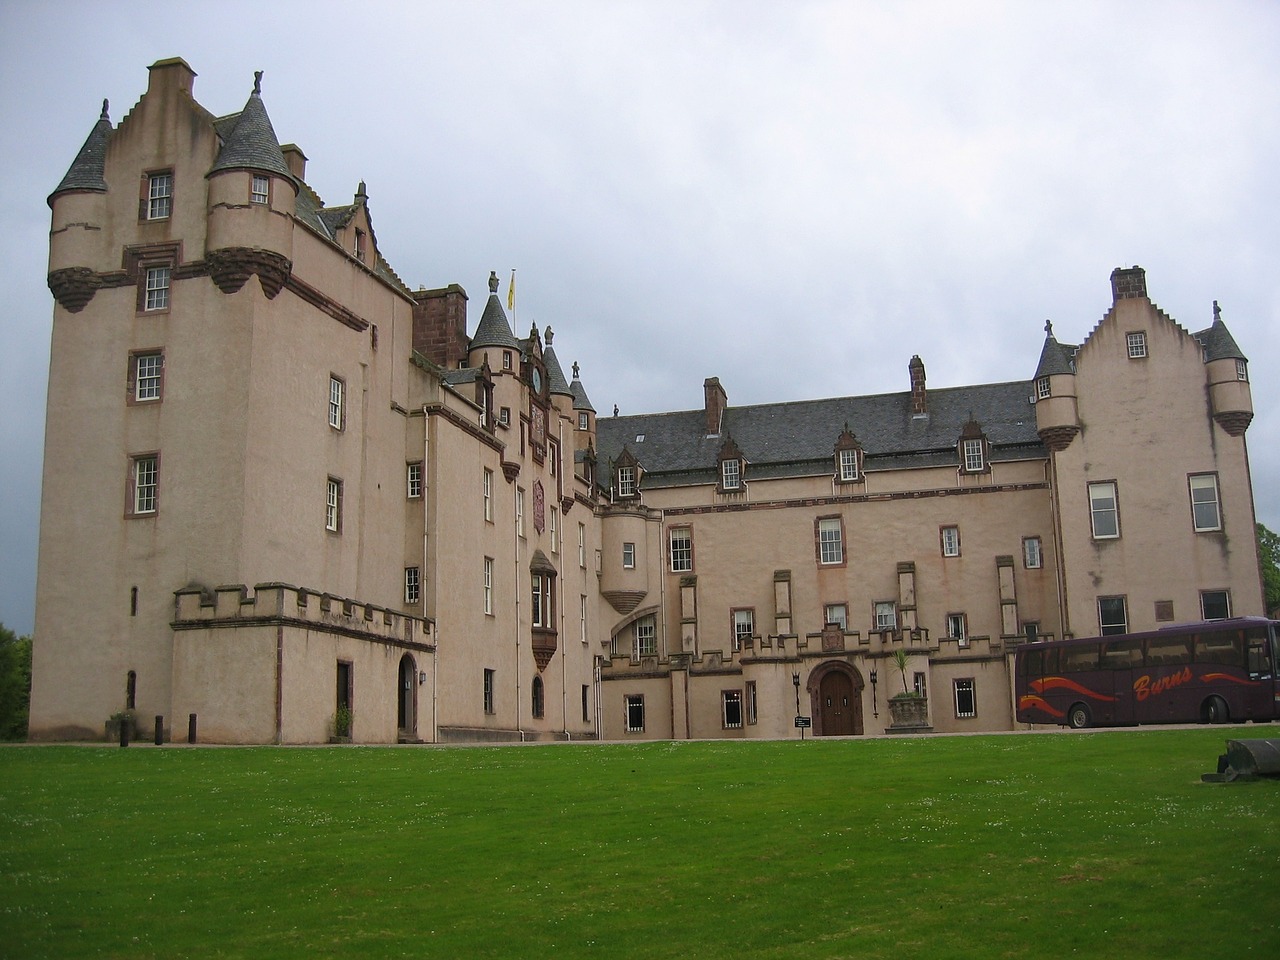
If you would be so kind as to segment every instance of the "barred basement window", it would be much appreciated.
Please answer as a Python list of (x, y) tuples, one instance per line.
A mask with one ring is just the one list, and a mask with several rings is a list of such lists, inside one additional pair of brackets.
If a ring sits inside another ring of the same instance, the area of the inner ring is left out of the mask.
[(971, 718), (976, 716), (976, 703), (975, 684), (972, 678), (954, 680), (955, 709), (957, 718)]
[(626, 695), (625, 700), (625, 713), (626, 731), (630, 733), (644, 732), (645, 728), (644, 695)]
[(727, 690), (722, 692), (722, 720), (724, 729), (739, 729), (743, 726), (742, 694), (740, 690)]

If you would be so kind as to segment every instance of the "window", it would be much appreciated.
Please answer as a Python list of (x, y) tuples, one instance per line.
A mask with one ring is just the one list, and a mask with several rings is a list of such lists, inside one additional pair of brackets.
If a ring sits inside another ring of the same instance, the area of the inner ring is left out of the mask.
[(968, 646), (967, 625), (967, 619), (965, 613), (949, 613), (947, 617), (947, 637), (958, 641), (959, 646)]
[(420, 568), (416, 566), (405, 567), (404, 576), (404, 596), (406, 605), (417, 605), (420, 601)]
[(172, 174), (168, 171), (148, 175), (147, 186), (148, 191), (145, 209), (145, 219), (150, 220), (166, 219), (170, 217), (172, 205)]
[(493, 615), (493, 582), (494, 562), (492, 558), (485, 557), (483, 563), (483, 611), (485, 615)]
[(736, 490), (740, 488), (741, 467), (739, 459), (726, 459), (721, 462), (721, 486), (724, 491)]
[(407, 463), (406, 476), (406, 494), (408, 498), (414, 499), (422, 497), (422, 471), (423, 463), (419, 461)]
[(633, 695), (625, 696), (626, 731), (630, 733), (644, 732), (645, 726), (645, 718), (644, 695)]
[(483, 705), (484, 712), (491, 715), (495, 712), (494, 705), (494, 690), (495, 670), (487, 668), (483, 670), (483, 685), (482, 689)]
[(130, 358), (130, 375), (132, 387), (129, 398), (134, 402), (144, 402), (160, 400), (162, 395), (163, 371), (163, 354), (159, 352), (133, 353)]
[(1102, 636), (1123, 634), (1128, 632), (1126, 599), (1122, 597), (1098, 597), (1098, 607), (1100, 630)]
[(739, 729), (743, 726), (742, 694), (741, 690), (727, 690), (722, 692), (722, 720), (724, 729)]
[(819, 556), (819, 562), (824, 565), (840, 564), (844, 562), (842, 535), (842, 520), (838, 517), (833, 518), (821, 518), (817, 520), (817, 525)]
[(954, 526), (943, 526), (940, 531), (942, 554), (945, 557), (958, 557), (960, 554), (960, 537), (958, 527)]
[(839, 479), (843, 482), (852, 482), (858, 480), (858, 451), (854, 449), (841, 449), (838, 454)]
[(355, 258), (363, 262), (366, 256), (366, 238), (363, 230), (356, 228), (355, 232), (354, 249), (353, 251)]
[(1128, 355), (1129, 359), (1140, 359), (1147, 357), (1147, 344), (1145, 332), (1140, 331), (1126, 333), (1126, 340)]
[(693, 568), (691, 527), (677, 527), (669, 530), (671, 572), (675, 573), (691, 572)]
[(531, 585), (532, 607), (531, 618), (533, 627), (545, 630), (553, 629), (555, 625), (554, 610), (554, 574), (543, 572), (534, 572), (531, 576)]
[(953, 680), (956, 718), (971, 718), (976, 716), (976, 701), (974, 680), (970, 678)]
[(843, 603), (834, 603), (832, 604), (827, 604), (824, 609), (824, 624), (835, 624), (839, 626), (842, 631), (848, 629), (847, 624), (847, 605)]
[(552, 554), (557, 554), (559, 550), (559, 538), (558, 509), (554, 506), (549, 509), (549, 529), (550, 547)]
[(622, 564), (624, 569), (633, 569), (635, 566), (635, 544), (631, 542), (624, 542), (622, 552)]
[(754, 609), (738, 609), (733, 611), (733, 647), (734, 651), (740, 651), (749, 646), (754, 636)]
[(1036, 385), (1036, 396), (1037, 400), (1048, 399), (1051, 395), (1051, 381), (1049, 376), (1037, 378)]
[(1088, 484), (1088, 493), (1090, 505), (1092, 532), (1095, 539), (1119, 538), (1117, 487), (1116, 482), (1098, 482)]
[(515, 508), (516, 508), (516, 532), (522, 539), (525, 535), (524, 514), (524, 505), (525, 491), (521, 488), (517, 488)]
[(588, 644), (588, 597), (585, 595), (580, 595), (580, 639), (583, 644)]
[(635, 659), (647, 656), (656, 656), (656, 620), (653, 614), (639, 619), (634, 623), (634, 655)]
[(590, 692), (590, 686), (584, 683), (581, 687), (581, 696), (582, 718), (583, 722), (589, 722), (590, 718), (589, 712)]
[(483, 516), (485, 521), (489, 522), (493, 522), (493, 483), (494, 475), (492, 470), (485, 468), (482, 475)]
[(1216, 475), (1212, 474), (1190, 475), (1189, 480), (1194, 531), (1199, 532), (1217, 531), (1222, 528)]
[(341, 528), (342, 508), (342, 492), (343, 484), (341, 480), (331, 477), (327, 481), (326, 520), (326, 529), (331, 532), (340, 532)]
[(982, 472), (985, 466), (983, 439), (965, 439), (962, 443), (962, 448), (964, 467), (965, 472)]
[(635, 466), (619, 466), (617, 469), (617, 495), (620, 497), (634, 497), (636, 492)]
[(578, 421), (578, 429), (584, 431), (589, 429), (589, 416), (587, 412), (579, 412)]
[(1201, 601), (1202, 619), (1209, 620), (1227, 619), (1231, 617), (1229, 592), (1224, 590), (1217, 590), (1213, 591), (1202, 591), (1200, 597)]
[(151, 454), (133, 458), (131, 465), (132, 494), (131, 499), (131, 513), (137, 515), (156, 513), (158, 498), (158, 455)]
[(158, 265), (145, 268), (144, 311), (163, 311), (169, 309), (170, 299), (170, 291), (171, 269), (169, 265)]
[(250, 198), (250, 203), (261, 204), (267, 204), (269, 200), (269, 196), (270, 178), (264, 175), (254, 174), (252, 180)]
[(1241, 359), (1236, 359), (1236, 373), (1238, 381), (1248, 382), (1247, 364), (1245, 360)]
[(1028, 569), (1038, 569), (1042, 567), (1042, 547), (1040, 537), (1027, 537), (1022, 540), (1023, 547), (1024, 563), (1024, 567)]
[(502, 369), (508, 371), (512, 369), (512, 352), (504, 349), (502, 357)]
[(531, 682), (531, 713), (534, 718), (542, 718), (544, 715), (544, 687), (542, 677), (535, 675)]
[(344, 423), (344, 410), (345, 382), (340, 378), (331, 374), (330, 383), (328, 413), (328, 422), (331, 427), (342, 431)]
[(876, 630), (895, 630), (897, 625), (896, 614), (896, 603), (891, 601), (884, 601), (874, 603), (874, 611)]
[(578, 556), (580, 568), (585, 569), (586, 552), (585, 535), (585, 524), (579, 522), (578, 527)]
[(756, 681), (746, 681), (746, 697), (747, 723), (754, 726), (758, 720), (758, 701)]
[(506, 406), (502, 406), (500, 409), (498, 419), (500, 424), (504, 426), (509, 426), (511, 417), (511, 413), (510, 408)]
[(913, 684), (912, 688), (916, 695), (922, 697), (927, 697), (927, 686), (926, 673), (919, 671), (913, 672)]

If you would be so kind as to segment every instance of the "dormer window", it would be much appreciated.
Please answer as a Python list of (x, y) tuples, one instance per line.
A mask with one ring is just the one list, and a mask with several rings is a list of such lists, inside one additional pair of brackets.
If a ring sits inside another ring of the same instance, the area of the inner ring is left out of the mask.
[(961, 431), (958, 449), (961, 471), (970, 474), (986, 472), (989, 467), (989, 444), (980, 425), (972, 416)]
[(834, 449), (835, 456), (836, 480), (840, 483), (852, 483), (859, 482), (862, 477), (862, 464), (863, 452), (859, 442), (846, 423), (844, 429), (837, 440)]
[(963, 443), (964, 469), (968, 472), (979, 472), (984, 469), (983, 445), (981, 439), (967, 439)]
[(740, 462), (734, 458), (721, 461), (721, 483), (722, 489), (728, 491), (740, 489)]
[(1126, 333), (1126, 340), (1128, 355), (1129, 359), (1141, 359), (1147, 357), (1147, 345), (1146, 334), (1143, 330)]
[(1041, 400), (1048, 399), (1051, 395), (1051, 381), (1047, 375), (1036, 380), (1036, 396), (1037, 400)]
[(636, 472), (634, 466), (618, 466), (616, 473), (616, 489), (618, 497), (634, 497), (636, 493)]

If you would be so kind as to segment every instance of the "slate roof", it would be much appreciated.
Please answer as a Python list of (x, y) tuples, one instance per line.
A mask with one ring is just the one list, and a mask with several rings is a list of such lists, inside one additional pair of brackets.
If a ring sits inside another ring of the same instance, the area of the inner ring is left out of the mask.
[(910, 392), (727, 408), (720, 436), (706, 437), (704, 410), (605, 418), (596, 422), (600, 462), (614, 461), (625, 447), (636, 457), (646, 474), (645, 485), (651, 487), (715, 481), (719, 451), (728, 438), (738, 445), (748, 465), (747, 478), (818, 475), (833, 470), (834, 444), (847, 423), (864, 450), (864, 467), (870, 470), (957, 464), (957, 442), (970, 416), (980, 424), (991, 445), (990, 456), (993, 461), (1043, 457), (1047, 455), (1038, 435), (1028, 382), (1017, 382), (929, 390), (927, 417), (912, 417)]
[(576, 372), (573, 380), (569, 387), (569, 391), (573, 398), (573, 410), (596, 412), (589, 399), (579, 377)]
[(104, 192), (108, 189), (105, 180), (105, 154), (113, 129), (108, 116), (109, 103), (104, 98), (100, 116), (64, 177), (47, 199), (51, 207), (54, 196), (62, 192), (73, 190), (84, 190)]
[(224, 133), (227, 117), (215, 122), (215, 128), (224, 142), (210, 173), (231, 169), (255, 169), (277, 174), (292, 180), (290, 171), (285, 161), (278, 141), (260, 94), (260, 73), (255, 75), (255, 86), (243, 110), (237, 115), (229, 133)]
[(1035, 380), (1046, 376), (1074, 373), (1073, 360), (1078, 347), (1074, 345), (1064, 345), (1058, 342), (1052, 333), (1051, 327), (1046, 323), (1047, 334), (1038, 365), (1034, 376)]
[(522, 350), (521, 342), (514, 336), (497, 293), (498, 281), (495, 273), (491, 273), (489, 281), (490, 293), (475, 333), (471, 339), (468, 349), (475, 349), (479, 347), (498, 347)]
[(1247, 360), (1222, 321), (1219, 317), (1215, 317), (1213, 324), (1207, 329), (1194, 334), (1195, 338), (1201, 342), (1204, 348), (1204, 357), (1206, 362), (1230, 358)]
[(543, 352), (543, 360), (548, 372), (548, 385), (550, 393), (569, 396), (573, 396), (570, 386), (565, 377), (563, 370), (551, 345), (551, 332), (548, 327), (547, 336), (547, 345)]

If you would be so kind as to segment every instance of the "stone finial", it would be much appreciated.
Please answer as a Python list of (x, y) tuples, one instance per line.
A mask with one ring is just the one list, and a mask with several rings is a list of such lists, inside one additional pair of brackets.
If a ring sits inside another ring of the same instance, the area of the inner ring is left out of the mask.
[(1217, 300), (1213, 300), (1213, 319), (1218, 322), (1221, 318), (1221, 309)]
[(574, 380), (578, 380), (580, 376), (579, 373), (579, 364), (575, 361), (572, 365), (572, 375)]
[(496, 295), (499, 285), (499, 281), (495, 271), (491, 271), (490, 277), (488, 282), (490, 293)]
[(1046, 319), (1045, 323), (1044, 330), (1047, 336), (1052, 337), (1053, 335), (1052, 323), (1050, 319)]
[(613, 406), (613, 416), (616, 417), (619, 415), (619, 408), (616, 402)]
[(261, 83), (264, 71), (260, 70), (254, 71), (254, 79), (253, 96), (261, 96)]
[(100, 117), (101, 120), (108, 120), (109, 118), (108, 114), (109, 110), (109, 99), (104, 98), (102, 102), (102, 107)]
[(548, 347), (552, 345), (553, 339), (553, 331), (549, 324), (545, 329), (544, 338), (545, 343)]

